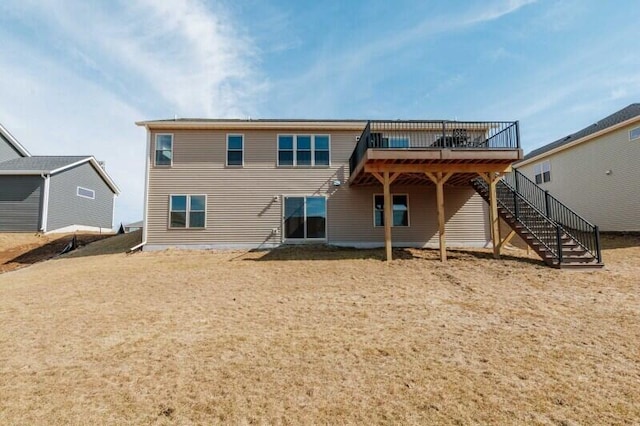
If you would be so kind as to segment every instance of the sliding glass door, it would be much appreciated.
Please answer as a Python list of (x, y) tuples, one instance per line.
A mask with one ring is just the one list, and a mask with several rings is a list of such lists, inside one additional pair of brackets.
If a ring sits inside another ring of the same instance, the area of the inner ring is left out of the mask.
[(326, 198), (322, 196), (309, 196), (305, 197), (287, 196), (284, 199), (284, 236), (285, 240), (326, 239)]

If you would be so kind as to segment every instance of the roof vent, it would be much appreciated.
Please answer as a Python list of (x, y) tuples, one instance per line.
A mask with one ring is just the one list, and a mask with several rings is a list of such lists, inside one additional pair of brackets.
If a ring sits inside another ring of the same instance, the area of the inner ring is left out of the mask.
[(106, 170), (106, 165), (105, 161), (98, 161), (99, 166), (104, 170)]

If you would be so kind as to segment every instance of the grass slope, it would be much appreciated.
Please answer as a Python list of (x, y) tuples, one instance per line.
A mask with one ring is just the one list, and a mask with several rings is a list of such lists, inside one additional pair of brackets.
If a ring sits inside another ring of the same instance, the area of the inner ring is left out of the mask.
[(189, 252), (170, 250), (152, 253), (108, 254), (55, 259), (0, 276), (0, 424), (125, 424), (257, 424), (361, 423), (446, 424), (490, 423), (579, 424), (632, 424), (640, 421), (640, 338), (638, 278), (640, 274), (640, 242), (637, 237), (604, 238), (606, 270), (584, 273), (553, 270), (516, 252), (504, 261), (492, 260), (486, 251), (452, 252), (448, 264), (439, 263), (436, 251), (420, 250), (397, 251), (398, 259), (386, 265), (379, 250), (284, 249), (271, 252)]

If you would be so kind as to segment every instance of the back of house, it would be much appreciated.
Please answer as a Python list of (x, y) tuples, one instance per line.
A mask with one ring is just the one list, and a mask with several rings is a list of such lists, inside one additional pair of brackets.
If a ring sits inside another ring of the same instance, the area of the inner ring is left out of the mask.
[[(447, 232), (447, 245), (456, 247), (485, 247), (491, 242), (487, 205), (469, 183), (476, 170), (489, 173), (507, 170), (512, 162), (521, 157), (514, 123), (462, 123), (443, 121), (421, 122), (368, 122), (364, 120), (223, 120), (179, 119), (140, 122), (148, 130), (144, 238), (146, 251), (168, 247), (215, 248), (242, 248), (273, 247), (281, 244), (318, 242), (357, 247), (376, 247), (385, 245), (385, 193), (381, 180), (386, 171), (372, 167), (393, 166), (390, 200), (390, 219), (395, 247), (437, 247), (440, 242), (436, 186), (424, 170), (449, 177), (442, 203)], [(495, 140), (512, 134), (511, 145), (500, 146)], [(485, 145), (490, 135), (503, 133), (492, 140), (492, 146)], [(374, 156), (394, 154), (385, 160)]]

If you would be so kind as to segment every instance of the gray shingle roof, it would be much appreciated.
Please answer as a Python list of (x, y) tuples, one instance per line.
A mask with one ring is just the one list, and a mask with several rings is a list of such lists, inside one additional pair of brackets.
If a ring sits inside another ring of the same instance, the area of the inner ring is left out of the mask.
[(19, 158), (1, 162), (0, 163), (0, 171), (14, 171), (18, 172), (23, 171), (36, 171), (44, 173), (48, 173), (52, 171), (91, 157), (89, 156), (33, 156), (29, 157)]
[(640, 103), (634, 103), (610, 115), (587, 127), (574, 133), (564, 137), (546, 145), (532, 151), (525, 156), (522, 161), (535, 157), (547, 152), (585, 137), (589, 135), (611, 127), (640, 115)]

